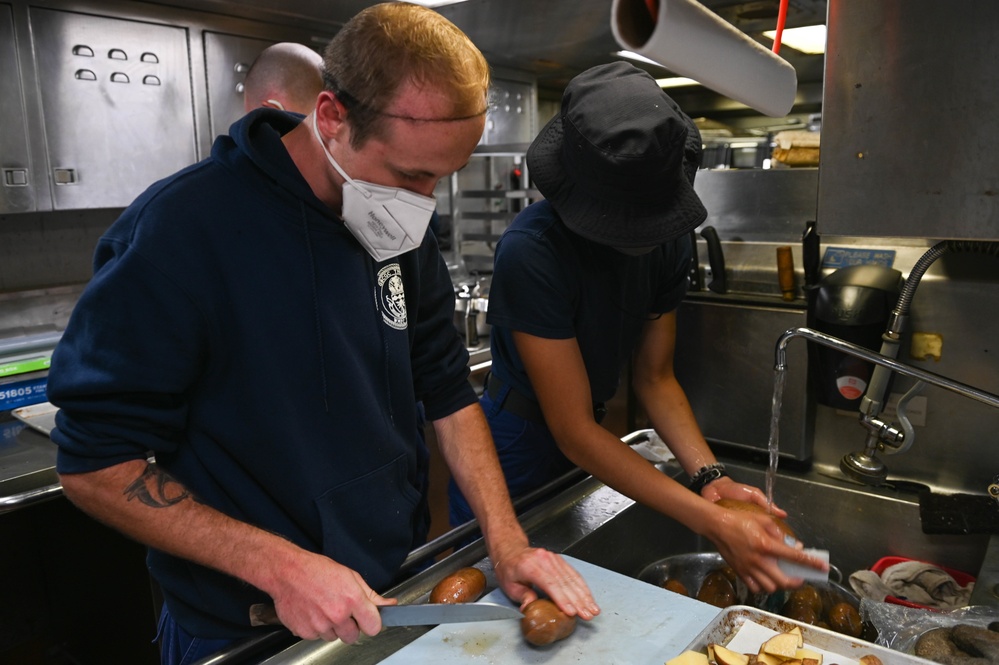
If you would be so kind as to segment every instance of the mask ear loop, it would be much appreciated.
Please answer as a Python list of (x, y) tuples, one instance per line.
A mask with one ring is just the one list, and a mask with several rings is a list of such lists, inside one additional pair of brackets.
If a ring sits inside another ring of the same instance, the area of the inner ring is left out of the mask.
[(316, 115), (318, 110), (312, 112), (312, 124), (313, 132), (316, 138), (330, 163), (334, 168), (343, 178), (366, 198), (370, 198), (373, 194), (349, 177), (332, 156), (327, 147), (319, 132)]
[(286, 110), (281, 102), (277, 100), (273, 99), (264, 100), (269, 104), (278, 109), (284, 111)]

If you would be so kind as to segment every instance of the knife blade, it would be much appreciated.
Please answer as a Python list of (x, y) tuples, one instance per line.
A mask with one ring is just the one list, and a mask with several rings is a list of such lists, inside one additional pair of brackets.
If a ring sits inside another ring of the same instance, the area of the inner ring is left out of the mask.
[[(378, 606), (382, 623), (385, 627), (394, 626), (433, 625), (453, 623), (523, 618), (523, 614), (515, 608), (497, 604), (496, 603), (478, 603), (446, 604), (414, 604)], [(250, 618), (252, 626), (273, 625), (281, 625), (272, 604), (261, 603), (250, 606)]]
[(518, 609), (493, 603), (478, 603), (434, 604), (417, 604), (378, 606), (383, 626), (435, 625), (439, 624), (510, 619), (520, 619), (524, 616)]

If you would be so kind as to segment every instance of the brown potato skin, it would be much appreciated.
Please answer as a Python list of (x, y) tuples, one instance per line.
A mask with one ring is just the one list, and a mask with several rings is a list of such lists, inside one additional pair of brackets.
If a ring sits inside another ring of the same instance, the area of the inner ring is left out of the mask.
[(821, 615), (823, 611), (823, 601), (821, 595), (815, 587), (807, 584), (790, 592), (787, 602), (787, 605), (791, 607), (804, 607), (810, 609), (817, 615)]
[(720, 507), (732, 510), (769, 515), (785, 535), (789, 535), (797, 540), (796, 534), (784, 520), (768, 513), (765, 508), (755, 503), (729, 499), (721, 499), (715, 503)]
[(696, 596), (697, 600), (708, 603), (720, 608), (726, 608), (737, 603), (737, 596), (734, 587), (722, 570), (715, 570), (706, 575)]
[(856, 608), (848, 603), (843, 602), (837, 604), (830, 608), (827, 619), (830, 626), (834, 631), (853, 637), (859, 637), (863, 631), (863, 627), (859, 613)]
[(734, 586), (738, 578), (738, 577), (733, 568), (729, 565), (725, 565), (718, 569)]
[(430, 594), (429, 603), (453, 604), (473, 602), (481, 596), (486, 587), (486, 578), (483, 572), (473, 566), (459, 570), (445, 578), (434, 587)]
[(803, 604), (795, 604), (790, 601), (783, 606), (781, 613), (782, 615), (805, 624), (816, 625), (820, 622), (821, 617), (811, 606)]
[(547, 599), (538, 599), (528, 604), (523, 611), (524, 617), (521, 621), (521, 630), (526, 641), (535, 646), (543, 646), (568, 637), (575, 629), (576, 619), (565, 614), (551, 601)]
[(689, 592), (685, 585), (678, 579), (674, 578), (668, 578), (663, 582), (662, 587), (667, 590), (689, 597)]

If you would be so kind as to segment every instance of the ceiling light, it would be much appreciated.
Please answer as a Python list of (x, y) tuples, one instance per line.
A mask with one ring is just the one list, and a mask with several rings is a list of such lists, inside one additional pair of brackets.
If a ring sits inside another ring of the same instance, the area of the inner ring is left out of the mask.
[(434, 8), (458, 3), (467, 1), (465, 0), (407, 0), (415, 4), (430, 8)]
[(701, 85), (699, 82), (693, 79), (685, 77), (672, 77), (668, 78), (655, 79), (660, 88), (668, 88), (697, 85)]
[(651, 59), (634, 52), (625, 50), (613, 52), (613, 55), (630, 59), (637, 61), (662, 67), (662, 65)]
[[(821, 54), (825, 53), (826, 33), (826, 25), (814, 25), (803, 27), (784, 29), (781, 38), (782, 45), (790, 47), (800, 52), (808, 54)], [(767, 31), (762, 34), (772, 40), (776, 40), (776, 31)]]

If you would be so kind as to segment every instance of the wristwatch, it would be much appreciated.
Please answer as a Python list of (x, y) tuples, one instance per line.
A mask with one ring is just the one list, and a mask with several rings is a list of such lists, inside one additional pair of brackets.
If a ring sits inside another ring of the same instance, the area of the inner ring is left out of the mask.
[(710, 483), (723, 477), (728, 477), (724, 464), (718, 463), (714, 463), (703, 467), (696, 472), (690, 479), (689, 489), (699, 495), (703, 489)]

